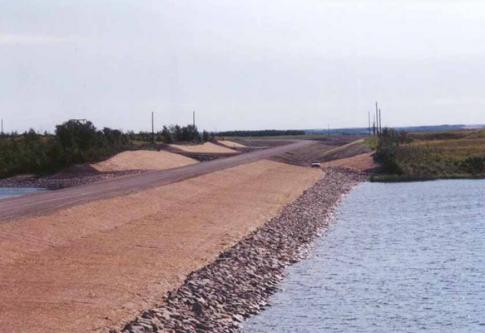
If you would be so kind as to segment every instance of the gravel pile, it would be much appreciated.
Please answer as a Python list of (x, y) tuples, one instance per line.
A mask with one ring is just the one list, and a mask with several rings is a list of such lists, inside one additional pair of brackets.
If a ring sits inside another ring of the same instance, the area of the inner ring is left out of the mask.
[(268, 306), (268, 299), (277, 289), (278, 284), (284, 276), (286, 267), (302, 258), (311, 243), (321, 229), (326, 226), (334, 210), (342, 195), (350, 191), (359, 181), (363, 180), (364, 176), (339, 169), (328, 169), (325, 176), (293, 203), (287, 206), (279, 217), (273, 219), (222, 254), (212, 263), (198, 271), (191, 273), (180, 288), (169, 293), (158, 307), (144, 312), (120, 331), (113, 330), (109, 332), (136, 333), (151, 332), (238, 332), (244, 319), (258, 313)]

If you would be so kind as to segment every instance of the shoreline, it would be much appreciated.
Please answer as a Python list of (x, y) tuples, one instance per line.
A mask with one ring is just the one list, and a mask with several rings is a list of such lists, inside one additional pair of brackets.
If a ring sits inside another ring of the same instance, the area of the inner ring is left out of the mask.
[(425, 182), (441, 180), (476, 180), (485, 179), (485, 175), (459, 175), (441, 176), (419, 177), (410, 176), (390, 175), (377, 175), (370, 176), (369, 180), (370, 182), (381, 183), (395, 183), (418, 182)]
[(0, 179), (0, 187), (7, 188), (36, 188), (48, 190), (58, 190), (71, 187), (104, 181), (131, 175), (137, 175), (143, 173), (143, 170), (118, 171), (114, 172), (104, 172), (84, 171), (78, 174), (74, 173), (70, 174), (65, 174), (61, 173), (50, 176), (24, 175), (10, 177), (8, 178)]
[(311, 243), (328, 224), (334, 211), (344, 195), (350, 192), (357, 184), (366, 179), (367, 175), (338, 168), (325, 169), (325, 175), (295, 201), (285, 207), (280, 215), (272, 219), (227, 250), (220, 254), (214, 262), (190, 274), (179, 288), (168, 293), (157, 307), (145, 311), (132, 321), (124, 325), (121, 330), (111, 328), (110, 333), (169, 332), (239, 332), (243, 320), (262, 311), (267, 307), (270, 296), (276, 292), (279, 282), (284, 278), (286, 267), (302, 259)]

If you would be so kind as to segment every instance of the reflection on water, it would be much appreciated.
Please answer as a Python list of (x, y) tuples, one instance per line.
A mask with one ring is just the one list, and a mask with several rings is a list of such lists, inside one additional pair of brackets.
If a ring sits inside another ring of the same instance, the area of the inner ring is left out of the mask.
[(3, 199), (20, 196), (24, 195), (41, 191), (43, 191), (43, 189), (33, 188), (0, 188), (0, 200)]
[(364, 183), (354, 190), (344, 201), (335, 220), (326, 234), (316, 242), (313, 256), (290, 268), (288, 277), (282, 285), (282, 290), (272, 298), (272, 307), (245, 323), (245, 332), (485, 332), (485, 180), (453, 180), (446, 181), (388, 184)]

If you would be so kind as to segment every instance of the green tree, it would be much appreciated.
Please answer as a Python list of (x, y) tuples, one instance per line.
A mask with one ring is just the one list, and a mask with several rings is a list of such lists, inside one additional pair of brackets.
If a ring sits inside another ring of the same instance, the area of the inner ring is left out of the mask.
[(161, 133), (161, 137), (163, 142), (169, 144), (173, 142), (173, 139), (172, 134), (170, 130), (167, 126), (163, 126), (162, 132)]

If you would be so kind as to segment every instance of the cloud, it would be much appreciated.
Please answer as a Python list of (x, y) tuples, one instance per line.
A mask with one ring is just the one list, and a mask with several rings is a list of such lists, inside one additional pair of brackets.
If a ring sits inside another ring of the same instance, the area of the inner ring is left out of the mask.
[(4, 34), (0, 33), (0, 45), (44, 45), (64, 43), (70, 41), (70, 39), (65, 37), (54, 36), (48, 35), (40, 35), (18, 34)]

